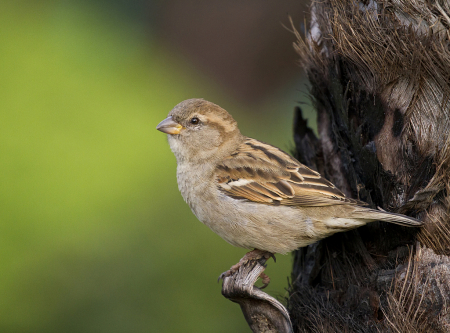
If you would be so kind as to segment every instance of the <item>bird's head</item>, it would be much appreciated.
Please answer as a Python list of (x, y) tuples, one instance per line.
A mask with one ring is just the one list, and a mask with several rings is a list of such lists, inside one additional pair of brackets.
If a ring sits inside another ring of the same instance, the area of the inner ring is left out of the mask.
[(208, 101), (201, 99), (190, 99), (182, 102), (175, 106), (166, 119), (159, 123), (156, 129), (160, 131), (168, 134), (168, 140), (171, 148), (176, 157), (179, 162), (188, 162), (201, 163), (206, 160), (210, 160), (223, 157), (237, 147), (243, 138), (237, 126), (236, 122), (229, 113), (217, 105)]

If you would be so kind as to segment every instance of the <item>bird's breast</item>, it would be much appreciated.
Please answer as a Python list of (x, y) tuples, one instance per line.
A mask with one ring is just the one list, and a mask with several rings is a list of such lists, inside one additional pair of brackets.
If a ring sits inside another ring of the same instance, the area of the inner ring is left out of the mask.
[[(179, 189), (182, 196), (185, 201), (190, 207), (193, 212), (201, 222), (206, 223), (207, 216), (206, 211), (214, 205), (215, 198), (212, 192), (214, 190), (211, 186), (210, 177), (211, 172), (201, 165), (197, 166), (186, 164), (179, 164), (177, 168), (177, 180)], [(195, 169), (195, 173), (191, 171)]]

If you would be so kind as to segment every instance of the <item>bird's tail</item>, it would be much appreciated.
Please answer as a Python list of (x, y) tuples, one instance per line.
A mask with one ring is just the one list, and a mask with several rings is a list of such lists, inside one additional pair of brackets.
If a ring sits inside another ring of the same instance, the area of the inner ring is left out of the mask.
[(422, 226), (423, 222), (414, 218), (404, 215), (396, 213), (387, 212), (382, 210), (378, 210), (365, 208), (355, 210), (352, 214), (352, 218), (360, 218), (362, 219), (376, 221), (376, 220), (388, 222), (404, 226), (411, 227), (415, 227)]

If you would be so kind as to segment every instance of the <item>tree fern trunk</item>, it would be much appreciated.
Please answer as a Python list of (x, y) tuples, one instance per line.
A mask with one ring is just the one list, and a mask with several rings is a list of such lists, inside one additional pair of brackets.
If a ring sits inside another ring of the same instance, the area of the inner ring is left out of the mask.
[(318, 139), (307, 126), (298, 109), (295, 125), (295, 138), (297, 157), (301, 162), (319, 171), (350, 197), (358, 198), (376, 207), (417, 217), (426, 223), (422, 229), (408, 228), (377, 222), (347, 233), (338, 234), (296, 252), (288, 307), (294, 327), (298, 332), (450, 332), (450, 231), (450, 5), (448, 1), (403, 0), (367, 1), (337, 0), (314, 1), (311, 7), (311, 26), (307, 37), (298, 36), (296, 47), (311, 83), (311, 95), (318, 114)]

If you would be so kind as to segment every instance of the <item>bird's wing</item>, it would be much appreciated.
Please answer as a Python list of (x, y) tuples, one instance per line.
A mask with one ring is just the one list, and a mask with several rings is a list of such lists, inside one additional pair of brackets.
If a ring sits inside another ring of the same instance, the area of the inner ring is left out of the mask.
[(318, 173), (303, 165), (295, 159), (277, 148), (248, 137), (236, 151), (218, 165), (216, 171), (216, 177), (219, 189), (229, 196), (238, 199), (245, 199), (250, 201), (276, 205), (301, 206), (324, 206), (344, 204), (365, 205), (365, 203), (347, 197), (330, 182), (324, 178)]

